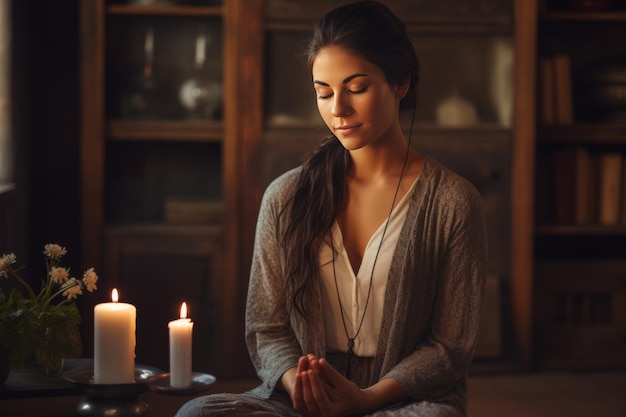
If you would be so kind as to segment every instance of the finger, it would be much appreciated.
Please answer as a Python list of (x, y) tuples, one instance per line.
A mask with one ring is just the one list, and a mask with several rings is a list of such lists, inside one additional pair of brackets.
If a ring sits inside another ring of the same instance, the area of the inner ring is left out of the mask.
[(301, 374), (306, 371), (306, 367), (308, 366), (308, 362), (304, 356), (299, 359), (298, 365), (296, 370), (295, 381), (293, 391), (291, 394), (292, 403), (295, 410), (300, 410), (303, 406), (302, 383)]
[(328, 385), (330, 381), (328, 379), (324, 374), (324, 372), (319, 363), (320, 360), (316, 357), (311, 358), (310, 356), (309, 359), (309, 363), (310, 369), (314, 371), (318, 377), (319, 378), (321, 378), (322, 382), (327, 385)]
[(307, 356), (303, 356), (299, 358), (298, 364), (297, 373), (304, 372), (310, 369), (309, 361)]
[(332, 405), (330, 399), (325, 390), (321, 380), (317, 374), (313, 370), (307, 371), (307, 379), (310, 386), (311, 392), (314, 399), (317, 407), (320, 411), (322, 415), (329, 415), (331, 410)]
[(312, 391), (311, 383), (309, 375), (313, 371), (308, 371), (301, 374), (302, 384), (302, 390), (303, 402), (306, 410), (309, 415), (320, 415), (320, 410), (317, 403)]
[(316, 372), (325, 383), (331, 386), (336, 386), (337, 383), (347, 380), (342, 373), (338, 371), (325, 359), (321, 359), (311, 363), (311, 368), (316, 371)]
[(302, 383), (302, 378), (300, 373), (296, 373), (294, 388), (292, 395), (292, 402), (295, 410), (299, 410), (302, 406), (303, 402)]

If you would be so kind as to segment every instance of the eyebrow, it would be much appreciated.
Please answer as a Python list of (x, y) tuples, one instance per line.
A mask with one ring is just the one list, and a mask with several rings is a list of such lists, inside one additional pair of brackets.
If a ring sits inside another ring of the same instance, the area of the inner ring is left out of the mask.
[[(342, 84), (345, 84), (349, 82), (358, 77), (364, 76), (368, 76), (367, 74), (361, 73), (356, 73), (358, 74), (354, 74), (347, 77), (342, 81)], [(329, 84), (325, 82), (318, 80), (314, 80), (313, 83), (315, 84), (319, 84), (325, 86), (329, 86)]]

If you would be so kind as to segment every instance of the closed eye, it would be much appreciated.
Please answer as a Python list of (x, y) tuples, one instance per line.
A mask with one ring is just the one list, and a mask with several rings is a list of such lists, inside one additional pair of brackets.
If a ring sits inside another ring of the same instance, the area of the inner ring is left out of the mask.
[[(366, 92), (368, 88), (367, 87), (363, 87), (363, 88), (356, 90), (347, 90), (352, 94), (361, 94)], [(322, 92), (318, 92), (318, 99), (327, 99), (333, 96), (333, 94), (331, 93), (325, 94)]]
[(350, 93), (355, 94), (361, 94), (367, 91), (367, 87), (364, 87), (358, 90), (348, 90)]

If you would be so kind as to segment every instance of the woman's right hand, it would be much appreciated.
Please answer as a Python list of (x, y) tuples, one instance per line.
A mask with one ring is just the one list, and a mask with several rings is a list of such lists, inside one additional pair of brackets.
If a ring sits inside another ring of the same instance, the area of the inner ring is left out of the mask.
[(293, 404), (295, 410), (307, 417), (339, 417), (358, 413), (366, 403), (366, 393), (336, 370), (326, 361), (313, 355), (309, 355), (300, 359), (296, 374), (293, 393), (291, 396)]

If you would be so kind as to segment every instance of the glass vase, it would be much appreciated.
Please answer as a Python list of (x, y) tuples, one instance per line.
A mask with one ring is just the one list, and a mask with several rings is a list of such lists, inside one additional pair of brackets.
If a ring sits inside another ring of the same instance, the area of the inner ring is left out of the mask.
[(44, 329), (44, 333), (42, 338), (42, 342), (36, 352), (36, 359), (39, 364), (43, 366), (47, 375), (62, 375), (64, 368), (64, 360), (67, 358), (76, 358), (81, 356), (82, 352), (82, 344), (79, 330), (77, 325), (63, 324), (65, 325), (49, 326)]

